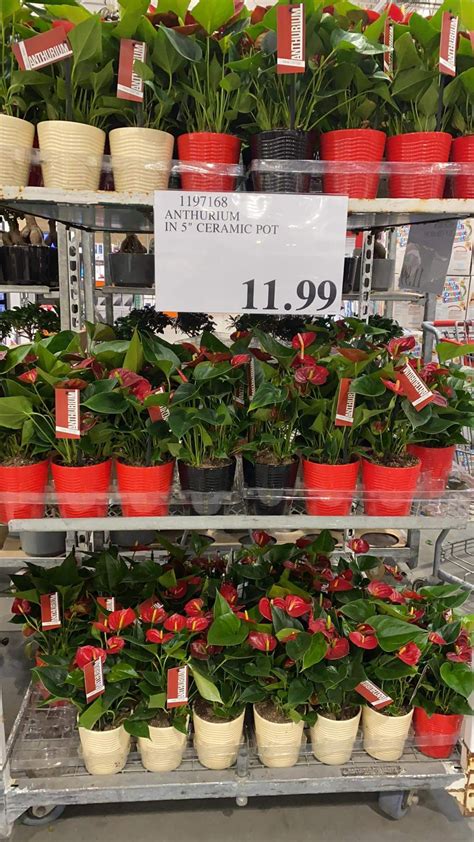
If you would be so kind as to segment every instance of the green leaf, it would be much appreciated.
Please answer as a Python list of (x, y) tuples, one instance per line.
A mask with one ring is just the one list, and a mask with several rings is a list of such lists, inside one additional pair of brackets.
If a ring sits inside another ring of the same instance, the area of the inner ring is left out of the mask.
[(126, 732), (135, 737), (140, 738), (149, 738), (149, 727), (147, 723), (142, 720), (137, 720), (129, 719), (124, 721), (124, 728)]
[(357, 599), (343, 606), (340, 610), (342, 614), (357, 623), (366, 623), (368, 619), (373, 613), (373, 605), (368, 600), (362, 599)]
[(115, 663), (107, 674), (107, 682), (113, 683), (125, 680), (129, 678), (137, 678), (140, 676), (133, 667), (126, 663), (122, 662), (120, 663)]
[(381, 380), (379, 374), (373, 375), (364, 375), (353, 380), (351, 384), (351, 390), (356, 393), (361, 395), (373, 397), (381, 395), (385, 392), (385, 387)]
[(376, 675), (379, 680), (397, 680), (409, 676), (416, 675), (417, 671), (416, 667), (412, 667), (398, 659), (385, 665), (379, 666), (376, 670)]
[[(192, 38), (184, 36), (167, 27), (164, 27), (161, 23), (160, 28), (168, 39), (178, 54), (189, 61), (196, 62), (201, 60), (202, 56), (202, 51), (198, 42)], [(193, 10), (193, 16), (196, 10)]]
[(387, 652), (393, 652), (409, 642), (421, 643), (427, 640), (428, 632), (410, 623), (387, 616), (372, 616), (367, 619), (367, 623), (372, 626), (375, 630), (380, 647)]
[(210, 678), (204, 675), (198, 670), (195, 667), (191, 666), (191, 670), (199, 695), (207, 701), (219, 704), (223, 704), (223, 701), (217, 687), (210, 679)]
[(313, 691), (313, 686), (311, 682), (303, 678), (296, 678), (291, 681), (288, 690), (288, 705), (293, 708), (295, 708), (307, 702), (311, 696)]
[(233, 612), (231, 607), (225, 598), (216, 589), (215, 603), (214, 601), (213, 614), (214, 618), (217, 618), (221, 616), (230, 614), (233, 615)]
[(304, 670), (308, 669), (321, 661), (325, 655), (328, 647), (327, 642), (322, 633), (318, 632), (312, 636), (310, 645), (304, 655), (302, 669)]
[(84, 71), (88, 72), (91, 66), (101, 61), (102, 57), (102, 25), (98, 16), (94, 15), (89, 15), (86, 19), (79, 23), (68, 33), (68, 37), (73, 53), (73, 78), (77, 81), (83, 75)]
[(123, 368), (137, 373), (142, 369), (144, 358), (143, 349), (138, 331), (136, 329), (134, 332), (124, 359)]
[(99, 697), (80, 714), (78, 722), (79, 726), (91, 731), (94, 726), (100, 719), (106, 711), (101, 697)]
[(234, 5), (233, 0), (199, 0), (196, 6), (193, 7), (192, 14), (195, 19), (204, 29), (210, 36), (223, 26), (234, 14)]
[(149, 696), (148, 701), (148, 708), (165, 709), (166, 707), (167, 696), (166, 693), (158, 693)]
[(474, 343), (465, 343), (458, 345), (443, 341), (436, 344), (436, 350), (440, 363), (442, 364), (451, 359), (465, 356), (469, 354), (474, 354)]
[(242, 644), (246, 639), (250, 630), (247, 624), (241, 620), (232, 613), (216, 617), (209, 629), (207, 639), (209, 644), (221, 646), (234, 646)]
[(446, 661), (441, 667), (440, 672), (443, 682), (454, 691), (465, 698), (468, 699), (474, 691), (474, 674), (469, 664), (452, 662)]
[(0, 398), (0, 426), (9, 429), (21, 429), (23, 424), (33, 411), (33, 404), (25, 397), (16, 396)]
[(93, 411), (104, 414), (123, 414), (129, 406), (127, 400), (118, 392), (105, 392), (94, 395), (84, 402), (82, 405)]
[(312, 636), (305, 632), (300, 632), (294, 640), (289, 641), (286, 645), (286, 650), (288, 657), (295, 661), (301, 660), (311, 645), (312, 640)]

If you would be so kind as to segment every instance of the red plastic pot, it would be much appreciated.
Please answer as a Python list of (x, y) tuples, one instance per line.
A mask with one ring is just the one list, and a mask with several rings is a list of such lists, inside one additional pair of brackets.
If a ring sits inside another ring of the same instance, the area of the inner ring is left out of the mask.
[(370, 516), (404, 516), (409, 515), (421, 467), (420, 461), (416, 466), (400, 467), (390, 467), (373, 463), (362, 459), (362, 484), (365, 497), (364, 505), (365, 513)]
[[(229, 164), (239, 164), (241, 141), (235, 136), (221, 133), (199, 132), (179, 136), (177, 141), (178, 147), (178, 153), (180, 161), (192, 163)], [(234, 191), (236, 180), (234, 176), (210, 174), (190, 173), (181, 173), (181, 187), (186, 190), (224, 192)]]
[(52, 462), (52, 474), (61, 516), (67, 518), (87, 517), (92, 518), (106, 516), (108, 507), (107, 492), (109, 491), (112, 460), (108, 460), (94, 465), (79, 467), (64, 466)]
[(0, 522), (7, 522), (12, 519), (35, 518), (41, 518), (44, 514), (45, 503), (44, 498), (48, 475), (49, 460), (44, 460), (33, 464), (21, 466), (0, 466), (0, 499), (3, 493), (7, 498), (10, 493), (12, 498), (0, 502)]
[(421, 707), (414, 707), (414, 721), (415, 743), (419, 751), (427, 756), (435, 758), (448, 758), (451, 754), (458, 738), (463, 719), (463, 715), (449, 714), (434, 714), (430, 717)]
[[(454, 139), (452, 143), (451, 152), (451, 161), (458, 163), (474, 163), (474, 135), (467, 135), (467, 136)], [(453, 197), (463, 199), (474, 198), (474, 175), (460, 175), (453, 177)]]
[[(387, 141), (386, 154), (388, 162), (402, 162), (410, 164), (421, 163), (446, 163), (449, 159), (452, 138), (450, 134), (443, 132), (415, 132), (389, 137)], [(408, 173), (400, 175), (393, 175), (389, 177), (389, 198), (415, 198), (426, 199), (443, 197), (446, 176), (442, 174), (430, 175), (419, 175)]]
[(121, 500), (122, 514), (126, 517), (143, 517), (166, 516), (168, 512), (168, 500), (174, 473), (174, 461), (170, 461), (161, 465), (145, 467), (127, 465), (117, 460), (116, 465), (117, 482)]
[(312, 494), (312, 499), (306, 499), (306, 508), (309, 515), (347, 515), (350, 511), (357, 481), (360, 464), (359, 459), (348, 464), (336, 465), (322, 464), (303, 459), (303, 482), (305, 491)]
[(420, 459), (421, 465), (421, 470), (420, 485), (422, 494), (427, 497), (432, 497), (443, 492), (446, 486), (450, 473), (455, 452), (455, 445), (444, 447), (429, 447), (413, 444), (408, 446), (408, 452)]
[[(320, 140), (320, 156), (323, 161), (378, 162), (382, 160), (386, 140), (386, 136), (384, 132), (372, 129), (346, 129), (332, 131), (322, 134)], [(348, 174), (328, 174), (323, 177), (323, 185), (324, 193), (331, 194), (347, 195), (351, 198), (363, 198), (372, 199), (377, 197), (379, 174), (370, 175), (362, 173)]]

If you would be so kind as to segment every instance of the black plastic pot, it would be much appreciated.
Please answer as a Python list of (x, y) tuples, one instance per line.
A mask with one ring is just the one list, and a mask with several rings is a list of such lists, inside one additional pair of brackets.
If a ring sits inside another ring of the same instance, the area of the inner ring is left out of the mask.
[(212, 467), (193, 467), (178, 461), (178, 471), (182, 490), (186, 493), (192, 514), (199, 515), (217, 515), (223, 512), (225, 507), (222, 503), (221, 496), (223, 492), (230, 492), (233, 486), (236, 464), (234, 458), (227, 465)]
[[(268, 493), (268, 489), (293, 489), (295, 485), (299, 463), (298, 459), (283, 465), (269, 465), (256, 462), (254, 463), (244, 458), (243, 463), (244, 480), (247, 487), (256, 489), (256, 497), (250, 500), (250, 508), (257, 515), (277, 515), (287, 513), (290, 501), (273, 492)], [(261, 493), (257, 489), (262, 489)]]
[[(314, 139), (311, 134), (294, 130), (274, 130), (259, 133), (251, 137), (251, 147), (252, 159), (297, 160), (309, 160), (313, 158)], [(310, 188), (311, 174), (253, 172), (253, 189), (260, 192), (285, 193), (308, 193)]]
[(4, 283), (14, 285), (27, 285), (36, 284), (51, 287), (58, 286), (58, 256), (56, 250), (45, 246), (4, 246), (0, 248), (0, 260)]
[(142, 253), (135, 254), (129, 253), (112, 253), (109, 255), (110, 265), (110, 272), (111, 284), (115, 286), (134, 287), (147, 287), (152, 288), (154, 285), (154, 255)]
[(344, 294), (352, 292), (354, 290), (356, 282), (359, 276), (361, 256), (357, 256), (355, 257), (345, 257), (344, 261), (343, 280), (343, 286), (342, 290)]

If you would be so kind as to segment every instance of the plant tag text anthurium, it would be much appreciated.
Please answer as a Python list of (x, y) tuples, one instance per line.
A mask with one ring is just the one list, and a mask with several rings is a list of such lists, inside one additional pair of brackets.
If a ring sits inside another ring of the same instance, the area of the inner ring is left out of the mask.
[(84, 679), (84, 687), (87, 702), (91, 702), (97, 698), (105, 692), (105, 688), (103, 674), (103, 667), (101, 658), (97, 658), (84, 665), (83, 669)]
[(398, 378), (401, 383), (404, 392), (408, 399), (418, 412), (426, 406), (433, 401), (435, 396), (415, 370), (408, 362), (402, 367), (396, 369)]
[(356, 400), (356, 393), (351, 390), (351, 378), (341, 378), (339, 386), (335, 422), (335, 426), (353, 426), (355, 404)]
[(440, 42), (439, 55), (439, 72), (445, 75), (456, 76), (456, 56), (457, 38), (459, 18), (448, 11), (443, 13), (442, 18)]
[(181, 666), (168, 669), (167, 678), (167, 698), (166, 707), (170, 709), (186, 705), (188, 702), (188, 665)]
[(14, 43), (12, 49), (22, 71), (33, 71), (63, 60), (72, 57), (73, 52), (67, 38), (66, 32), (62, 27), (54, 28), (28, 39)]
[(389, 49), (383, 54), (384, 70), (385, 73), (391, 76), (393, 74), (394, 64), (393, 54), (394, 40), (394, 25), (388, 15), (384, 27), (384, 46)]
[(145, 62), (147, 48), (145, 42), (128, 39), (121, 39), (119, 61), (117, 91), (117, 98), (141, 103), (144, 99), (144, 81), (134, 69), (134, 65), (135, 61)]
[(55, 433), (57, 439), (80, 439), (81, 435), (80, 430), (80, 389), (69, 389), (55, 388)]
[(289, 5), (278, 5), (277, 10), (277, 74), (305, 73), (305, 18), (304, 3)]
[(42, 594), (40, 597), (41, 615), (41, 624), (42, 630), (53, 630), (61, 627), (61, 616), (59, 604), (59, 597), (58, 592), (47, 594)]
[(368, 679), (359, 683), (355, 688), (356, 692), (369, 702), (369, 704), (377, 710), (381, 710), (389, 705), (393, 702), (393, 699), (389, 696), (380, 688)]

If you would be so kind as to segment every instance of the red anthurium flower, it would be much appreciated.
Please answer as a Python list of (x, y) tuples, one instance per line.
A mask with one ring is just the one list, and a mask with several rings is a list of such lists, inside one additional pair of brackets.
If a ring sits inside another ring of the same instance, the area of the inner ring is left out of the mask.
[(186, 595), (188, 584), (185, 580), (175, 586), (168, 589), (164, 594), (168, 598), (177, 600), (181, 599)]
[(327, 660), (336, 660), (346, 656), (350, 650), (349, 642), (346, 638), (334, 636), (329, 642), (328, 649), (325, 656)]
[(311, 603), (309, 603), (299, 596), (293, 595), (289, 595), (285, 598), (284, 605), (285, 605), (284, 609), (289, 616), (295, 618), (301, 617), (310, 612), (311, 608)]
[(297, 547), (300, 549), (304, 549), (309, 546), (313, 543), (313, 540), (307, 537), (303, 536), (302, 536), (295, 542)]
[(417, 664), (420, 659), (422, 653), (418, 646), (414, 642), (410, 642), (403, 646), (402, 646), (396, 654), (399, 659), (408, 665), (413, 666)]
[(448, 402), (447, 398), (442, 395), (439, 391), (434, 390), (433, 393), (433, 398), (432, 403), (438, 406), (442, 407), (446, 407), (448, 406)]
[(387, 12), (388, 14), (388, 18), (393, 21), (399, 23), (404, 23), (405, 17), (403, 12), (400, 7), (393, 2), (389, 4)]
[(237, 610), (234, 612), (238, 618), (244, 621), (252, 624), (256, 622), (255, 620), (251, 619), (247, 610)]
[(470, 664), (472, 660), (472, 649), (469, 645), (461, 644), (462, 645), (455, 644), (455, 651), (447, 654), (447, 659), (453, 662), (464, 663)]
[(416, 623), (423, 617), (425, 613), (424, 609), (411, 607), (408, 612), (407, 619), (410, 622)]
[(386, 583), (377, 580), (373, 580), (369, 585), (367, 589), (368, 593), (376, 598), (383, 599), (388, 599), (392, 596), (393, 588)]
[(316, 333), (311, 331), (299, 333), (293, 337), (292, 342), (292, 347), (297, 350), (299, 349), (302, 356), (304, 353), (304, 349), (310, 346), (315, 341), (316, 337)]
[(35, 369), (31, 369), (19, 375), (17, 379), (22, 382), (27, 383), (35, 383), (37, 379), (38, 373), (36, 367)]
[(368, 23), (370, 23), (374, 22), (380, 17), (380, 13), (376, 12), (375, 10), (369, 9), (365, 9), (364, 11), (367, 16)]
[(428, 638), (428, 639), (430, 643), (442, 646), (447, 645), (446, 642), (442, 636), (437, 632), (434, 631), (429, 633)]
[(87, 434), (98, 422), (98, 418), (94, 414), (90, 412), (86, 412), (84, 413), (80, 413), (80, 432), (82, 436)]
[(98, 620), (92, 623), (92, 627), (104, 633), (107, 633), (112, 630), (109, 627), (108, 622), (108, 618), (103, 615), (100, 615)]
[(207, 660), (209, 656), (207, 644), (205, 638), (194, 639), (190, 644), (190, 653), (192, 657), (198, 660)]
[(352, 643), (360, 648), (369, 650), (377, 648), (378, 643), (374, 630), (370, 625), (364, 624), (359, 624), (355, 630), (349, 633), (349, 639)]
[(223, 583), (220, 588), (219, 592), (224, 598), (231, 606), (237, 604), (238, 594), (236, 587), (233, 584), (229, 583)]
[(182, 382), (185, 383), (189, 382), (188, 379), (184, 373), (179, 369), (177, 369), (177, 372)]
[(294, 571), (298, 569), (299, 568), (299, 564), (290, 560), (287, 560), (283, 562), (283, 567), (290, 570)]
[(327, 629), (326, 621), (322, 618), (317, 618), (317, 619), (310, 615), (308, 622), (308, 630), (313, 633), (321, 632), (322, 633), (326, 633)]
[(107, 653), (112, 654), (117, 654), (124, 648), (125, 644), (125, 640), (118, 636), (110, 636), (107, 641)]
[(294, 660), (290, 658), (286, 658), (286, 659), (283, 664), (283, 667), (287, 669), (288, 669), (294, 666), (295, 665), (295, 661)]
[(262, 632), (250, 632), (248, 638), (248, 642), (252, 648), (265, 652), (271, 652), (276, 648), (278, 640), (270, 634)]
[(186, 619), (186, 627), (189, 631), (194, 632), (200, 632), (204, 631), (208, 628), (210, 624), (210, 620), (203, 615), (201, 616), (191, 616)]
[(256, 530), (252, 532), (252, 538), (255, 544), (263, 548), (273, 541), (272, 537), (266, 532), (262, 530)]
[(401, 593), (404, 598), (411, 601), (423, 601), (427, 598), (415, 590), (405, 589)]
[(295, 373), (294, 378), (296, 383), (302, 385), (307, 383), (311, 383), (314, 385), (323, 385), (327, 380), (329, 376), (329, 372), (327, 368), (316, 364), (309, 366), (304, 365), (298, 368)]
[(204, 353), (206, 359), (212, 363), (216, 364), (217, 363), (227, 361), (232, 361), (232, 355), (228, 352), (216, 352), (212, 353), (205, 350)]
[(388, 598), (393, 604), (403, 604), (405, 603), (405, 599), (401, 593), (395, 589), (391, 589), (393, 590)]
[(184, 611), (187, 616), (191, 617), (198, 616), (202, 613), (204, 602), (201, 598), (195, 598), (188, 601), (184, 606)]
[[(187, 578), (188, 585), (192, 585), (197, 586), (201, 585), (202, 581), (202, 577), (198, 576), (191, 576)], [(216, 562), (214, 561), (215, 562), (210, 562), (211, 567), (213, 565), (212, 564)]]
[(394, 382), (383, 378), (381, 378), (381, 382), (385, 385), (386, 388), (397, 394), (403, 395), (403, 391), (401, 383), (398, 379)]
[(163, 621), (167, 618), (168, 614), (162, 605), (153, 598), (146, 601), (140, 605), (138, 610), (140, 619), (144, 622), (153, 625), (164, 622)]
[(272, 619), (271, 608), (272, 604), (275, 608), (279, 608), (285, 611), (285, 599), (278, 597), (274, 599), (270, 600), (266, 597), (262, 597), (259, 602), (258, 607), (261, 614), (264, 618), (271, 621)]
[(166, 630), (174, 632), (178, 632), (182, 630), (186, 625), (186, 618), (180, 614), (174, 613), (168, 617), (165, 621), (163, 625)]
[(364, 554), (370, 551), (370, 545), (365, 539), (361, 538), (354, 538), (350, 543), (350, 548), (354, 553), (359, 554)]
[(251, 356), (250, 354), (238, 354), (231, 357), (230, 362), (233, 367), (239, 367), (250, 362)]
[(146, 632), (146, 640), (150, 643), (163, 644), (169, 641), (174, 637), (173, 633), (167, 633), (160, 629), (151, 629)]
[(80, 391), (86, 389), (89, 384), (81, 378), (70, 378), (62, 381), (61, 383), (57, 384), (57, 388), (72, 389), (76, 389)]
[(118, 368), (111, 371), (108, 378), (116, 377), (123, 386), (128, 389), (130, 393), (136, 397), (141, 403), (152, 391), (152, 387), (150, 382), (145, 378), (127, 369), (122, 368)]
[(391, 565), (384, 563), (384, 567), (387, 573), (388, 573), (397, 581), (403, 581), (404, 575), (399, 569), (396, 565)]
[(230, 339), (234, 342), (240, 339), (244, 339), (249, 337), (250, 335), (251, 337), (251, 332), (247, 330), (236, 330), (230, 335)]
[(414, 336), (406, 336), (404, 337), (392, 338), (387, 345), (387, 350), (391, 357), (395, 358), (400, 356), (400, 355), (413, 349), (416, 344), (416, 340)]
[(72, 30), (75, 26), (75, 24), (67, 20), (53, 20), (51, 23), (53, 28), (61, 28), (67, 33)]
[(126, 608), (128, 609), (123, 609), (113, 612), (107, 617), (108, 627), (113, 631), (121, 631), (134, 623), (136, 619), (136, 615), (132, 608)]
[(102, 648), (90, 645), (86, 645), (78, 648), (75, 656), (74, 663), (77, 667), (82, 668), (87, 664), (98, 659), (99, 659), (104, 663), (106, 659), (107, 655), (106, 651)]
[(254, 357), (259, 360), (262, 361), (268, 361), (272, 359), (272, 355), (270, 353), (266, 352), (261, 349), (253, 347), (249, 349)]
[(348, 360), (352, 362), (357, 362), (362, 361), (368, 359), (369, 354), (368, 356), (367, 352), (360, 349), (350, 348), (337, 348), (338, 353), (344, 357)]
[(19, 614), (27, 615), (31, 613), (31, 605), (28, 600), (24, 599), (14, 598), (11, 608), (11, 612), (16, 615), (21, 615)]
[(310, 355), (306, 355), (300, 356), (302, 355), (297, 354), (294, 358), (291, 363), (291, 368), (297, 368), (305, 366), (313, 367), (317, 365), (316, 361), (314, 357)]
[(287, 643), (294, 640), (298, 637), (298, 631), (291, 631), (293, 632), (289, 632), (289, 634), (283, 638), (281, 638), (281, 642), (283, 643)]
[[(353, 589), (353, 584), (346, 576), (342, 575), (337, 575), (330, 583), (329, 581), (328, 590), (330, 592), (337, 592), (348, 591)], [(350, 571), (344, 571), (347, 572), (352, 572)]]

